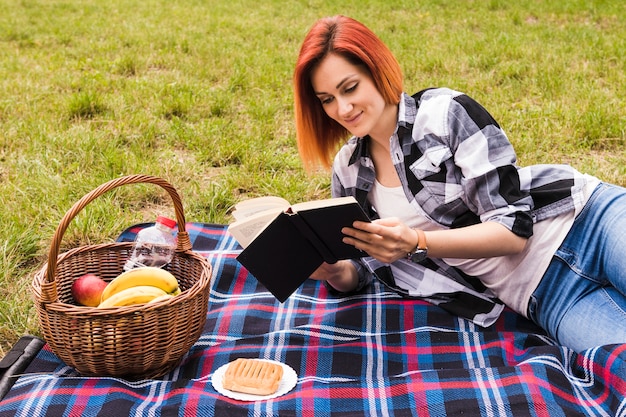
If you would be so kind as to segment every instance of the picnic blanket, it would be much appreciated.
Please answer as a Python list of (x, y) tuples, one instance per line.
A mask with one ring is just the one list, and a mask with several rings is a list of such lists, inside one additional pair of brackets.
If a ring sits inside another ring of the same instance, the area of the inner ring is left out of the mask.
[[(122, 379), (82, 377), (63, 363), (45, 345), (0, 403), (0, 416), (303, 416), (437, 416), (452, 415), (475, 416), (626, 416), (626, 345), (601, 346), (578, 354), (556, 344), (531, 322), (507, 309), (494, 326), (483, 329), (423, 301), (404, 299), (375, 283), (361, 293), (345, 297), (330, 294), (319, 282), (309, 280), (282, 305), (235, 260), (240, 248), (222, 225), (189, 223), (187, 227), (195, 250), (206, 256), (213, 266), (214, 277), (207, 320), (202, 336), (172, 372), (156, 380), (127, 381)], [(297, 374), (296, 386), (285, 395), (265, 401), (240, 401), (222, 395), (212, 386), (211, 378), (218, 368), (239, 357), (262, 358), (280, 361), (290, 366)], [(119, 240), (132, 240), (143, 224), (125, 230)]]

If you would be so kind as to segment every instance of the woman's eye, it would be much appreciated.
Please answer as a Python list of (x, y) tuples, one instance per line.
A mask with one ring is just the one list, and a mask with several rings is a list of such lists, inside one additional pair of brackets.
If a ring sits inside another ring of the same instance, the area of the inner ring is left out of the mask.
[(356, 84), (351, 85), (345, 89), (346, 94), (347, 93), (350, 93), (356, 90), (358, 83), (354, 83)]
[(322, 105), (325, 105), (331, 103), (333, 99), (332, 97), (327, 97), (325, 98), (320, 98)]

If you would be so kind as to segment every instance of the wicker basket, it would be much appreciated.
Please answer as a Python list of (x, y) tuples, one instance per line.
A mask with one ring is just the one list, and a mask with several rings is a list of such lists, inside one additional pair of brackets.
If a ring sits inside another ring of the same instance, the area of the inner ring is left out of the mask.
[[(156, 378), (172, 370), (201, 335), (206, 319), (212, 271), (210, 263), (202, 256), (192, 251), (180, 197), (174, 188), (163, 179), (142, 175), (131, 175), (107, 182), (83, 197), (66, 213), (54, 234), (47, 262), (33, 277), (32, 288), (43, 337), (53, 352), (66, 363), (85, 376), (112, 376), (134, 379)], [(134, 243), (115, 243), (81, 246), (59, 255), (59, 246), (70, 221), (90, 202), (107, 191), (125, 184), (149, 183), (160, 186), (168, 192), (174, 205), (178, 226), (178, 245), (172, 262), (166, 267), (178, 280), (182, 293), (173, 299), (154, 303), (104, 309), (76, 305), (71, 294), (71, 284), (85, 273), (95, 273), (108, 282), (120, 274)]]

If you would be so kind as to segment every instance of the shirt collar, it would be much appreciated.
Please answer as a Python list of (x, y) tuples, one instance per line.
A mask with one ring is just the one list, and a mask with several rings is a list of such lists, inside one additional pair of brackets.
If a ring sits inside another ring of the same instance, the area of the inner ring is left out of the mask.
[(415, 100), (410, 96), (403, 92), (399, 102), (398, 121), (398, 125), (405, 127), (408, 125), (413, 125), (415, 121), (417, 110), (417, 106)]
[(369, 158), (368, 143), (369, 136), (363, 137), (356, 137), (352, 139), (356, 141), (356, 146), (349, 160), (349, 165), (354, 164), (358, 160), (362, 158)]
[(411, 131), (413, 126), (415, 122), (417, 111), (417, 105), (415, 99), (403, 92), (399, 103), (398, 120), (398, 136), (403, 138), (403, 134), (407, 131)]

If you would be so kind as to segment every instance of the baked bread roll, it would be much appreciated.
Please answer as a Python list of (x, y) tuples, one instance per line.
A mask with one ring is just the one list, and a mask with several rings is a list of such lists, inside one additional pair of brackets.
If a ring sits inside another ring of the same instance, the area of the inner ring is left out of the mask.
[(262, 360), (253, 359), (239, 358), (229, 364), (223, 378), (223, 387), (231, 391), (263, 396), (272, 394), (277, 391), (283, 375), (283, 368), (279, 364)]

